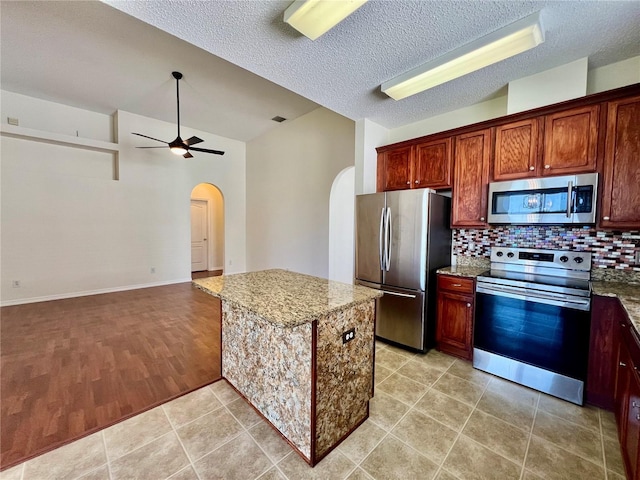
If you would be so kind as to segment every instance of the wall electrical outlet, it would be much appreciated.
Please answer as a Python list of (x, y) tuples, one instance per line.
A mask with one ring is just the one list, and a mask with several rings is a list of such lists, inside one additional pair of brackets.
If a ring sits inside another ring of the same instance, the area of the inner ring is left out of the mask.
[(18, 126), (19, 126), (19, 118), (7, 117), (7, 122), (9, 125)]
[(20, 280), (13, 280), (12, 283), (12, 287), (15, 288), (20, 288), (21, 284), (20, 285)]
[(355, 338), (355, 328), (352, 328), (348, 330), (344, 332), (343, 332), (342, 336), (343, 344), (345, 344)]

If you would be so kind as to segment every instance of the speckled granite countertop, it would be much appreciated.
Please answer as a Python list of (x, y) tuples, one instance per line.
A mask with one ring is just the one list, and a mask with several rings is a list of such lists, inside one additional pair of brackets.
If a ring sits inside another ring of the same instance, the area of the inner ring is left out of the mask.
[(620, 301), (622, 305), (639, 334), (640, 334), (640, 284), (599, 281), (592, 281), (592, 291), (594, 295), (617, 297)]
[(204, 291), (225, 301), (234, 303), (258, 315), (271, 323), (284, 327), (293, 327), (314, 321), (329, 313), (353, 306), (382, 296), (381, 292), (366, 287), (346, 284), (279, 269), (261, 271), (193, 280), (193, 284)]
[(470, 266), (460, 265), (456, 265), (448, 267), (442, 268), (437, 270), (437, 274), (442, 274), (465, 277), (471, 278), (475, 278), (479, 275), (488, 271), (489, 269), (485, 267)]

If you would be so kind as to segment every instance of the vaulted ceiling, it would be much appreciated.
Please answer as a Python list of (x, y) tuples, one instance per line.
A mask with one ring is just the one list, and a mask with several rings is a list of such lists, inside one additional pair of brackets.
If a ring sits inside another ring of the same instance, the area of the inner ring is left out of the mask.
[[(321, 105), (351, 119), (367, 118), (390, 129), (481, 101), (503, 92), (508, 82), (588, 56), (590, 69), (640, 55), (640, 3), (636, 1), (537, 1), (372, 0), (316, 41), (311, 41), (283, 22), (282, 15), (291, 0), (127, 1), (105, 2), (0, 2), (1, 88), (7, 90), (109, 114), (118, 109), (171, 122), (175, 122), (175, 84), (170, 72), (177, 69), (185, 75), (181, 88), (182, 124), (246, 142), (278, 125), (269, 119), (277, 115), (291, 120)], [(528, 52), (401, 101), (392, 100), (380, 91), (381, 83), (536, 11), (540, 11), (546, 33), (545, 43)]]

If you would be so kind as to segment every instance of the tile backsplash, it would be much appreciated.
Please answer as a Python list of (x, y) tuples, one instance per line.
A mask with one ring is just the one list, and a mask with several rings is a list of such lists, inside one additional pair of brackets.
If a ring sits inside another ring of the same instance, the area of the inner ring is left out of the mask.
[(506, 225), (483, 230), (475, 229), (455, 229), (453, 235), (453, 254), (457, 256), (489, 258), (492, 246), (551, 249), (562, 249), (592, 252), (592, 269), (611, 269), (628, 272), (640, 272), (640, 263), (635, 263), (635, 256), (640, 250), (640, 231), (630, 231), (626, 232), (598, 230), (588, 227), (543, 226), (545, 225), (525, 226)]

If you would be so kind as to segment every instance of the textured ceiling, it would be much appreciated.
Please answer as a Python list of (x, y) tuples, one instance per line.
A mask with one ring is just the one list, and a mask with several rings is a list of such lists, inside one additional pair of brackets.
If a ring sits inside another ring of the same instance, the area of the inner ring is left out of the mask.
[[(372, 0), (315, 42), (307, 39), (282, 21), (282, 14), (291, 0), (207, 1), (173, 1), (107, 1), (112, 6), (150, 24), (146, 25), (104, 5), (82, 2), (50, 6), (26, 7), (2, 3), (2, 87), (11, 90), (56, 90), (51, 96), (63, 101), (64, 92), (85, 108), (93, 100), (101, 110), (119, 108), (158, 118), (141, 107), (171, 97), (169, 71), (180, 68), (193, 86), (192, 94), (202, 105), (195, 127), (245, 141), (273, 126), (266, 121), (264, 128), (250, 124), (258, 115), (294, 118), (320, 104), (351, 119), (367, 118), (390, 129), (475, 103), (495, 95), (511, 81), (588, 56), (590, 69), (640, 55), (640, 1), (522, 1)], [(529, 14), (541, 10), (547, 41), (533, 50), (407, 99), (396, 102), (380, 92), (379, 84)], [(46, 88), (28, 75), (50, 76), (49, 71), (59, 69), (58, 61), (83, 74), (74, 77), (71, 89), (60, 78), (48, 80), (56, 85)], [(53, 30), (60, 37), (56, 45), (49, 46), (46, 36)], [(207, 112), (218, 118), (218, 127), (204, 122)], [(237, 134), (238, 124), (246, 117), (246, 133)], [(311, 101), (279, 88), (274, 83)], [(149, 25), (182, 39), (173, 38)], [(9, 63), (17, 72), (5, 70)], [(33, 47), (23, 41), (38, 41)], [(13, 42), (5, 44), (6, 34)]]

